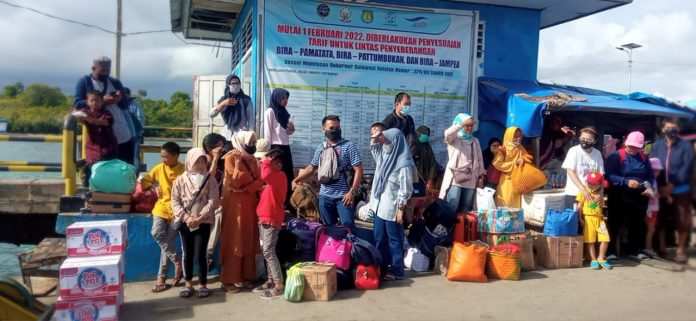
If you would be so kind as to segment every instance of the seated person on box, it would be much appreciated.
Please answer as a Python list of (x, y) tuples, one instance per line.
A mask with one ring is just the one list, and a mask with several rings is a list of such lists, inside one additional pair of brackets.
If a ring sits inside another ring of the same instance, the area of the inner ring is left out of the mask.
[(152, 226), (151, 233), (161, 250), (157, 282), (150, 291), (155, 292), (160, 292), (169, 288), (166, 282), (170, 262), (175, 266), (175, 275), (172, 286), (176, 286), (181, 280), (183, 276), (181, 259), (175, 247), (174, 243), (178, 232), (171, 227), (173, 212), (171, 205), (171, 192), (174, 182), (185, 170), (184, 165), (179, 162), (180, 146), (173, 142), (166, 142), (161, 146), (160, 153), (162, 162), (154, 166), (141, 180), (141, 185), (143, 190), (154, 189), (157, 194), (158, 199), (152, 211), (152, 217), (153, 221)]
[[(580, 214), (579, 220), (583, 228), (583, 238), (591, 258), (591, 268), (597, 270), (603, 268), (609, 270), (613, 267), (606, 259), (606, 254), (610, 240), (609, 233), (602, 214), (602, 208), (604, 204), (604, 196), (602, 190), (604, 178), (600, 172), (592, 172), (587, 177), (585, 191), (579, 191), (577, 195), (578, 206), (578, 210)], [(599, 255), (597, 255), (595, 245), (598, 241), (600, 243), (599, 250)]]
[(91, 166), (98, 161), (113, 159), (117, 157), (118, 151), (118, 145), (112, 129), (114, 118), (110, 112), (102, 109), (104, 103), (103, 94), (98, 91), (90, 91), (86, 93), (88, 107), (90, 108), (73, 113), (78, 119), (79, 122), (87, 126), (86, 144), (85, 148), (86, 154), (86, 165), (83, 171), (83, 187), (89, 187), (89, 179), (91, 175)]

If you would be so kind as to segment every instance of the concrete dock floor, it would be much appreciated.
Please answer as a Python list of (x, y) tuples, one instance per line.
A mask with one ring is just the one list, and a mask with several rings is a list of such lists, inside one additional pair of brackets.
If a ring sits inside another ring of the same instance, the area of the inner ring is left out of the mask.
[[(450, 282), (437, 274), (410, 274), (406, 280), (386, 283), (381, 289), (370, 291), (342, 290), (329, 302), (309, 302), (293, 303), (282, 300), (265, 301), (252, 292), (223, 293), (216, 277), (211, 280), (212, 295), (205, 299), (192, 298), (182, 299), (178, 297), (178, 287), (156, 294), (149, 292), (153, 282), (128, 283), (125, 288), (126, 305), (119, 317), (123, 320), (398, 320), (696, 320), (696, 271), (673, 272), (625, 261), (613, 270), (593, 271), (589, 267), (574, 269), (524, 271), (520, 281), (491, 280), (487, 283), (468, 283)], [(691, 264), (696, 263), (696, 249), (691, 248)], [(41, 298), (45, 302), (53, 302), (55, 297)]]

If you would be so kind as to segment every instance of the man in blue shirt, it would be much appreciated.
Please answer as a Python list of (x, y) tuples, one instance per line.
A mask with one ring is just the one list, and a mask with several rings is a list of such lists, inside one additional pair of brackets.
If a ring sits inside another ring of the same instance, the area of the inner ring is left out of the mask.
[[(339, 172), (339, 178), (330, 182), (321, 184), (319, 203), (319, 210), (324, 225), (334, 225), (339, 223), (352, 229), (355, 227), (354, 222), (355, 205), (354, 198), (360, 191), (360, 186), (363, 170), (361, 155), (357, 147), (353, 142), (342, 138), (340, 124), (340, 118), (335, 115), (328, 115), (322, 119), (323, 132), (328, 140), (318, 146), (310, 163), (292, 182), (293, 190), (300, 183), (317, 172), (322, 152), (325, 148), (325, 144), (332, 146), (336, 154)], [(352, 168), (354, 172), (351, 183), (346, 172)]]
[(690, 181), (693, 171), (694, 152), (692, 146), (686, 141), (679, 138), (679, 126), (677, 120), (665, 119), (662, 123), (662, 131), (665, 138), (654, 143), (649, 157), (659, 158), (665, 170), (660, 179), (660, 185), (665, 184), (660, 193), (664, 198), (660, 204), (660, 212), (658, 218), (658, 227), (661, 234), (666, 233), (666, 222), (673, 221), (677, 232), (677, 254), (674, 260), (680, 263), (686, 263), (688, 259), (686, 252), (687, 241), (693, 225), (690, 197)]

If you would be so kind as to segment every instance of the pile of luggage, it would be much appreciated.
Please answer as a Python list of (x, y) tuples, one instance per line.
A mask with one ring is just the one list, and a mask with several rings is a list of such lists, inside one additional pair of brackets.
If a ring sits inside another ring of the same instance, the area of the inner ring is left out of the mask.
[(142, 213), (150, 213), (157, 201), (157, 196), (154, 189), (143, 191), (140, 184), (136, 181), (135, 171), (133, 166), (120, 160), (113, 160), (96, 162), (92, 167), (92, 173), (90, 177), (90, 191), (82, 196), (85, 201), (85, 207), (81, 209), (82, 212), (114, 214), (135, 212)]

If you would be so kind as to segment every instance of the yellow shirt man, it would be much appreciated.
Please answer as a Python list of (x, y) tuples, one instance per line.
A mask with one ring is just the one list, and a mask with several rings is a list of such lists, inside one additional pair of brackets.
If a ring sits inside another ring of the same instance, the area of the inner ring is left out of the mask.
[(169, 220), (172, 218), (173, 212), (171, 206), (171, 189), (176, 178), (183, 174), (185, 168), (183, 164), (177, 162), (177, 164), (171, 167), (161, 163), (158, 164), (144, 176), (141, 182), (142, 189), (145, 190), (149, 189), (155, 182), (159, 184), (158, 199), (152, 211), (153, 215)]

